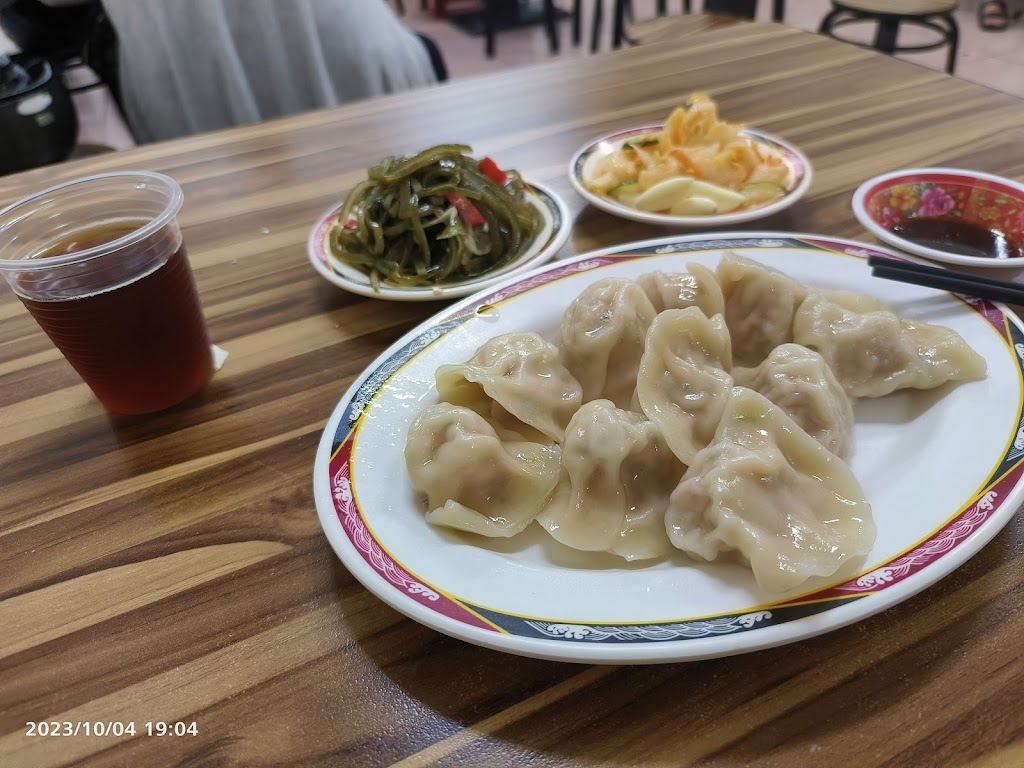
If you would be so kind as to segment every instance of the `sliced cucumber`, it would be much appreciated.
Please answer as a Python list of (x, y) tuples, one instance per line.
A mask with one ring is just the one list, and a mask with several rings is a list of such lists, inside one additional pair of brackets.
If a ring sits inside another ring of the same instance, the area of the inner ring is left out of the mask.
[(748, 201), (756, 203), (766, 203), (780, 198), (786, 194), (788, 190), (783, 186), (775, 182), (767, 181), (755, 182), (744, 185), (741, 190), (741, 193)]
[(657, 136), (647, 136), (626, 140), (622, 146), (623, 149), (629, 149), (637, 147), (644, 147), (657, 145), (661, 142)]
[(636, 207), (636, 201), (641, 193), (635, 186), (631, 189), (627, 189), (619, 193), (615, 198), (621, 203), (629, 207)]
[(650, 212), (655, 212), (670, 209), (677, 200), (687, 195), (692, 185), (696, 183), (692, 177), (683, 176), (663, 180), (653, 185), (637, 197), (634, 206), (639, 209)]
[(637, 179), (628, 179), (617, 184), (608, 191), (608, 195), (617, 198), (623, 193), (628, 191), (632, 188), (635, 188), (638, 183)]

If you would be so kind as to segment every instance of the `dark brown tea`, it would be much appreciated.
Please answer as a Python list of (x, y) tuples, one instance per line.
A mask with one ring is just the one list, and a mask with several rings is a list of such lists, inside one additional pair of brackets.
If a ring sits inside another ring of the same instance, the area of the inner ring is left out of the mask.
[(980, 258), (999, 259), (1019, 258), (1023, 255), (1020, 248), (1010, 243), (1002, 232), (967, 223), (962, 221), (930, 218), (911, 218), (891, 228), (893, 232), (903, 238), (922, 246), (950, 253)]
[(52, 246), (29, 257), (34, 260), (62, 256), (87, 250), (102, 245), (113, 242), (142, 228), (148, 222), (140, 220), (119, 220), (83, 230), (79, 230)]
[[(200, 390), (214, 373), (211, 348), (194, 280), (183, 243), (162, 265), (158, 260), (153, 269), (139, 278), (126, 268), (122, 285), (79, 297), (48, 300), (20, 298), (32, 315), (109, 411), (125, 414), (150, 413), (173, 406)], [(120, 221), (81, 231), (34, 257), (40, 259), (77, 252), (116, 240), (146, 224)], [(69, 288), (66, 276), (57, 295), (66, 296)]]

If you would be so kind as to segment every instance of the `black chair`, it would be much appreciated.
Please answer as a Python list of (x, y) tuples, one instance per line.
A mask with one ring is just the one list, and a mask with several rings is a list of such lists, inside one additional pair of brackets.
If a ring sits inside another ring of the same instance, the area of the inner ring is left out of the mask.
[[(485, 0), (484, 11), (485, 49), (487, 57), (491, 58), (495, 55), (496, 43), (496, 33), (504, 15), (512, 14), (517, 18), (521, 10), (520, 0)], [(559, 39), (557, 27), (557, 10), (554, 4), (554, 0), (544, 0), (543, 7), (543, 20), (549, 41), (550, 50), (553, 54), (559, 51)]]
[[(667, 0), (657, 0), (656, 11), (658, 16), (664, 16), (667, 12)], [(691, 4), (690, 0), (682, 0), (683, 13), (688, 13), (692, 12)]]
[[(704, 10), (708, 12), (723, 13), (729, 13), (750, 18), (754, 18), (758, 4), (757, 0), (705, 0)], [(785, 5), (785, 0), (772, 0), (772, 19), (776, 22), (784, 21)], [(684, 11), (690, 12), (690, 0), (684, 0)], [(658, 5), (659, 10), (665, 4), (663, 0), (659, 0)]]
[[(950, 75), (954, 73), (959, 41), (959, 29), (953, 14), (958, 5), (955, 0), (832, 0), (832, 9), (824, 18), (819, 28), (819, 32), (840, 40), (875, 49), (887, 54), (918, 52), (932, 50), (948, 46), (946, 70)], [(866, 46), (836, 35), (836, 30), (842, 27), (863, 22), (876, 23), (876, 29), (873, 44)], [(937, 42), (918, 45), (898, 45), (898, 34), (901, 24), (930, 29), (939, 35)]]
[[(704, 11), (734, 13), (752, 18), (756, 9), (757, 4), (756, 0), (707, 0), (704, 7)], [(774, 22), (783, 22), (785, 0), (773, 0), (772, 11), (772, 17)], [(667, 13), (667, 0), (657, 0), (656, 8), (658, 17)], [(691, 0), (681, 0), (684, 13), (691, 13)]]
[[(624, 36), (624, 20), (627, 15), (632, 19), (632, 5), (631, 0), (615, 0), (613, 7), (613, 47), (620, 47)], [(603, 0), (595, 0), (593, 20), (591, 30), (591, 52), (598, 52), (604, 16), (604, 9)], [(580, 44), (581, 0), (575, 0), (573, 14), (573, 40), (575, 45)], [(664, 4), (664, 0), (659, 0), (659, 8)], [(689, 6), (689, 0), (684, 0), (686, 6)]]
[(23, 54), (46, 59), (59, 77), (65, 71), (81, 65), (86, 66), (96, 74), (98, 81), (84, 86), (73, 88), (72, 93), (104, 85), (109, 89), (117, 105), (123, 112), (118, 71), (117, 36), (99, 0), (85, 0), (81, 2), (52, 8), (36, 0), (15, 0), (7, 4), (0, 3), (0, 28)]

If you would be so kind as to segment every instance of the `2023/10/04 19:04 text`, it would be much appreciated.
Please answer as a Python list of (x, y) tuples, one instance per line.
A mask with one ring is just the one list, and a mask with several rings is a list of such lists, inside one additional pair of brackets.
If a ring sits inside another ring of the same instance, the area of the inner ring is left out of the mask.
[(138, 735), (151, 736), (196, 736), (198, 732), (197, 722), (180, 722), (150, 721), (140, 724), (130, 721), (47, 721), (33, 722), (26, 722), (27, 729), (26, 736), (54, 737), (65, 736), (134, 736)]

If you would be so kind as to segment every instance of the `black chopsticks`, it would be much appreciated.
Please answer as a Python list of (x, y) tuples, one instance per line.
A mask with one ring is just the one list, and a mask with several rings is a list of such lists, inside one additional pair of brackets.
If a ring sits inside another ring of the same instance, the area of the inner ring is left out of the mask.
[(974, 275), (915, 263), (874, 256), (869, 256), (868, 263), (872, 268), (873, 276), (990, 300), (1014, 304), (1024, 304), (1024, 285)]

